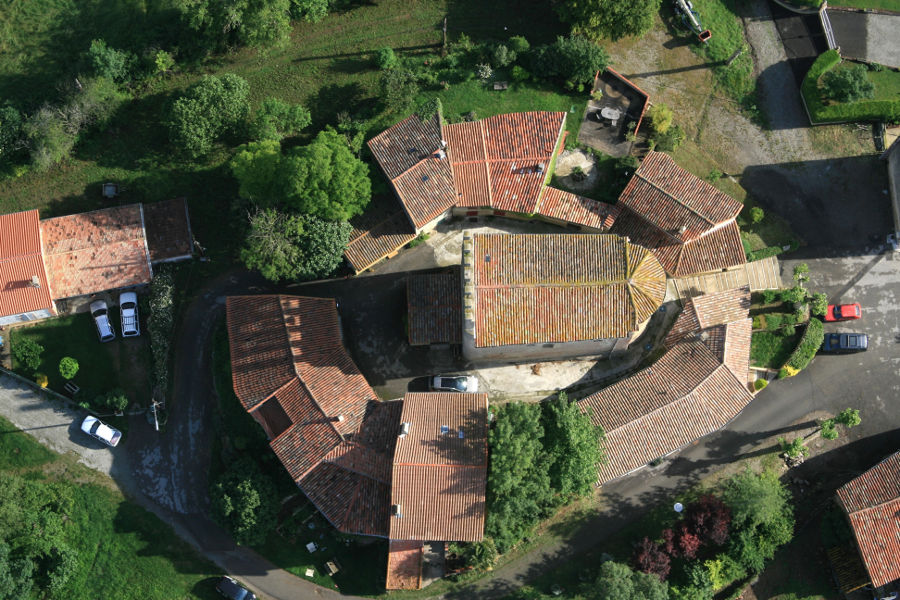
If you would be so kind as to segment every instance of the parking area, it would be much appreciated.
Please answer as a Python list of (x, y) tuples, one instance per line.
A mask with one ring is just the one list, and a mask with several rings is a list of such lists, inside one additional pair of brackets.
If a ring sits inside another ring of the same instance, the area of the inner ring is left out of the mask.
[(796, 81), (799, 87), (806, 74), (818, 55), (828, 50), (828, 45), (817, 14), (807, 15), (794, 13), (771, 1), (769, 4), (775, 24)]
[(828, 15), (832, 25), (836, 42), (845, 58), (859, 59), (892, 67), (900, 67), (900, 14), (868, 13), (855, 10), (828, 8)]

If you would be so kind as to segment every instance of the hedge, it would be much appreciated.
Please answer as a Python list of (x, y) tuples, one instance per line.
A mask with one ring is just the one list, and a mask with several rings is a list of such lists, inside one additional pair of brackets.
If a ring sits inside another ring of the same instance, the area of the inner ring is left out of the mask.
[(882, 120), (894, 122), (900, 119), (900, 100), (864, 100), (848, 103), (840, 103), (825, 105), (819, 87), (819, 79), (828, 71), (841, 63), (841, 56), (835, 48), (825, 52), (818, 57), (806, 75), (801, 88), (812, 123), (851, 121)]
[(780, 378), (793, 375), (806, 367), (821, 347), (824, 340), (824, 327), (822, 321), (815, 318), (811, 318), (793, 353), (789, 357), (779, 374)]

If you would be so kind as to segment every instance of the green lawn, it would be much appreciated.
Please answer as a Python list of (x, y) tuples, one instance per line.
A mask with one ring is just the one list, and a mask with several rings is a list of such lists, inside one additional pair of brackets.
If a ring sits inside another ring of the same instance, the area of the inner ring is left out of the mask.
[(775, 369), (780, 369), (796, 347), (800, 337), (800, 332), (790, 336), (783, 336), (777, 333), (765, 331), (757, 331), (752, 334), (750, 359), (752, 366)]
[[(81, 389), (79, 401), (91, 401), (98, 395), (116, 388), (124, 389), (133, 406), (148, 406), (150, 397), (149, 371), (150, 367), (149, 338), (145, 330), (139, 337), (124, 339), (119, 335), (115, 340), (105, 343), (99, 342), (93, 320), (87, 312), (47, 320), (33, 325), (17, 327), (11, 330), (11, 343), (13, 347), (24, 336), (43, 346), (42, 363), (38, 370), (48, 376), (50, 389), (62, 393), (66, 380), (60, 375), (58, 367), (60, 359), (65, 356), (71, 356), (79, 362), (79, 370), (73, 380)], [(118, 334), (120, 334), (118, 307), (112, 307), (110, 311), (110, 318)], [(32, 373), (14, 361), (14, 370), (31, 379)]]
[[(753, 63), (751, 54), (745, 40), (742, 22), (738, 16), (741, 0), (695, 0), (693, 4), (701, 19), (702, 25), (712, 33), (710, 40), (705, 44), (696, 41), (692, 47), (710, 62), (715, 63), (714, 72), (717, 82), (728, 95), (739, 101), (746, 102), (756, 89), (756, 82), (753, 72)], [(729, 65), (724, 64), (737, 51), (743, 47), (744, 51)], [(696, 35), (690, 34), (691, 39), (696, 40)]]
[(873, 9), (882, 9), (896, 12), (900, 12), (900, 0), (838, 0), (829, 3), (829, 6), (857, 8), (864, 9), (868, 8)]
[(886, 69), (882, 71), (869, 71), (867, 74), (869, 79), (875, 86), (875, 100), (895, 100), (900, 98), (900, 74), (896, 71)]
[(216, 567), (198, 556), (190, 546), (178, 538), (170, 528), (156, 517), (113, 490), (109, 480), (79, 464), (73, 459), (49, 451), (28, 435), (19, 431), (5, 419), (0, 418), (0, 470), (22, 472), (30, 480), (51, 483), (61, 488), (64, 495), (70, 497), (64, 536), (77, 551), (77, 569), (60, 594), (69, 600), (168, 600), (174, 598), (212, 600), (217, 597), (214, 587)]

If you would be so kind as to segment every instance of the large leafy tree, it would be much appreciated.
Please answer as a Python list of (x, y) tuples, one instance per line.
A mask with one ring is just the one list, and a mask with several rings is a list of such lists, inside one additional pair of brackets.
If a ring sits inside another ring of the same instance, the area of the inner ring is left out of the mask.
[(569, 88), (581, 86), (592, 81), (597, 71), (605, 68), (609, 62), (609, 58), (605, 50), (584, 36), (572, 34), (567, 37), (559, 36), (553, 44), (539, 47), (534, 52), (532, 58), (532, 69), (543, 76), (563, 80)]
[(250, 459), (242, 459), (236, 463), (212, 485), (210, 495), (213, 518), (230, 532), (237, 543), (250, 545), (262, 543), (277, 524), (277, 504), (275, 488), (271, 481), (260, 472), (255, 462)]
[(333, 3), (333, 0), (291, 0), (291, 15), (296, 18), (301, 18), (309, 22), (317, 22), (326, 16)]
[(175, 0), (175, 4), (180, 11), (183, 21), (196, 35), (193, 41), (206, 51), (215, 51), (238, 45), (264, 46), (286, 42), (290, 32), (290, 22), (291, 0), (230, 0), (226, 2), (219, 0)]
[(291, 212), (308, 214), (326, 221), (345, 221), (356, 215), (361, 214), (371, 197), (371, 183), (368, 173), (368, 166), (353, 154), (344, 136), (329, 128), (319, 133), (311, 144), (293, 149), (286, 153), (280, 153), (277, 142), (270, 140), (245, 145), (237, 154), (230, 165), (240, 185), (239, 192), (242, 197), (253, 200), (263, 207), (279, 207)]
[(660, 580), (657, 576), (633, 571), (626, 565), (608, 561), (602, 564), (596, 581), (593, 586), (586, 590), (586, 597), (592, 600), (668, 600), (668, 585)]
[(233, 74), (224, 74), (220, 76), (205, 76), (174, 101), (169, 112), (168, 123), (170, 139), (176, 148), (192, 158), (197, 158), (206, 154), (212, 149), (212, 143), (226, 135), (240, 133), (245, 124), (250, 111), (249, 96), (249, 85), (245, 79)]
[(874, 84), (868, 79), (866, 67), (860, 64), (846, 64), (827, 72), (822, 78), (823, 87), (827, 96), (838, 102), (849, 102), (874, 97)]
[(601, 443), (603, 436), (603, 429), (591, 423), (590, 416), (581, 411), (576, 402), (570, 401), (564, 391), (560, 393), (556, 397), (542, 405), (543, 410), (544, 444), (550, 463), (549, 473), (551, 484), (562, 502), (567, 502), (576, 497), (589, 494), (597, 480), (597, 468), (604, 458)]
[(281, 213), (272, 208), (259, 211), (250, 217), (250, 229), (245, 246), (241, 252), (242, 259), (248, 267), (259, 270), (270, 281), (292, 280), (311, 280), (329, 275), (340, 263), (351, 232), (350, 224), (343, 222), (328, 222), (309, 215), (292, 215)]
[(295, 134), (309, 125), (311, 121), (310, 112), (300, 104), (292, 105), (276, 98), (269, 98), (263, 101), (262, 105), (257, 111), (251, 124), (250, 130), (251, 138), (259, 140), (280, 140), (287, 136)]
[(574, 33), (580, 34), (593, 39), (605, 38), (615, 41), (625, 36), (634, 35), (641, 36), (652, 28), (654, 15), (659, 11), (661, 0), (561, 0), (554, 5), (561, 20), (570, 24)]
[(540, 405), (517, 403), (509, 403), (497, 411), (497, 422), (489, 434), (491, 456), (487, 490), (487, 502), (488, 506), (485, 533), (493, 538), (499, 551), (506, 552), (528, 533), (547, 512), (552, 503), (552, 492), (548, 470), (548, 460), (542, 444), (543, 431)]

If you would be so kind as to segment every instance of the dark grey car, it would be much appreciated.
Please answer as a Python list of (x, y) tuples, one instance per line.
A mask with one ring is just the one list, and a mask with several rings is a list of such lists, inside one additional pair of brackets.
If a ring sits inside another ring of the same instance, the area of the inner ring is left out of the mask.
[(829, 333), (825, 335), (823, 344), (819, 353), (834, 354), (839, 354), (861, 352), (867, 350), (868, 342), (867, 334), (859, 333)]
[(239, 584), (232, 578), (224, 575), (216, 584), (216, 590), (223, 596), (232, 600), (256, 600), (256, 596), (251, 592)]

